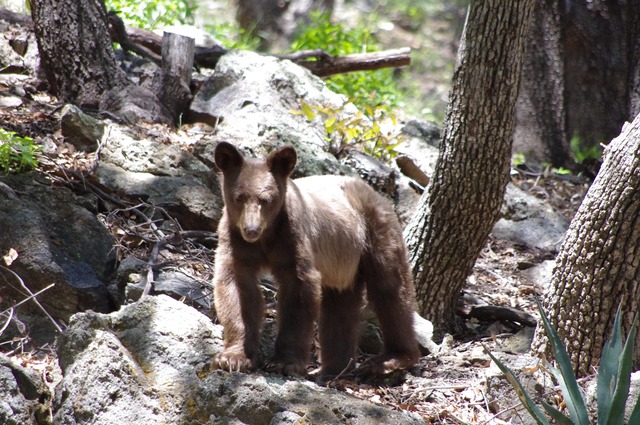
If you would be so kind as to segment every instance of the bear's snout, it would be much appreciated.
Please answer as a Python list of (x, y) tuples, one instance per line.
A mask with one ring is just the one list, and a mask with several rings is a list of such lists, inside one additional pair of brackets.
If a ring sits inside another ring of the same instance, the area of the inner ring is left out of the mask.
[(242, 228), (242, 234), (244, 239), (248, 242), (254, 242), (258, 240), (262, 232), (262, 229), (258, 226), (247, 226)]
[(261, 211), (261, 207), (259, 203), (247, 203), (244, 207), (238, 225), (241, 233), (244, 240), (251, 243), (257, 241), (262, 234), (265, 227), (263, 224), (263, 219)]

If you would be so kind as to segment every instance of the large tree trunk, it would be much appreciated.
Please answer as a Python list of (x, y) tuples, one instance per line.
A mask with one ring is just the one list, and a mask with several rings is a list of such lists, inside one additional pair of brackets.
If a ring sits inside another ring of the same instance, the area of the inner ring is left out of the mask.
[(572, 162), (566, 128), (566, 116), (564, 86), (564, 66), (560, 23), (561, 19), (560, 3), (556, 0), (544, 0), (536, 3), (529, 32), (520, 91), (516, 109), (516, 124), (513, 150), (517, 153), (523, 153), (527, 159), (540, 161), (551, 160), (555, 166), (566, 167)]
[(33, 0), (31, 3), (32, 13), (42, 66), (53, 91), (59, 98), (84, 106), (97, 108), (99, 99), (104, 91), (127, 84), (126, 77), (117, 65), (115, 55), (108, 32), (104, 2), (100, 0), (89, 0), (81, 2), (53, 0)]
[(534, 1), (473, 0), (470, 6), (447, 110), (439, 156), (430, 189), (422, 198), (419, 208), (407, 227), (405, 236), (410, 252), (420, 313), (432, 322), (438, 331), (450, 329), (455, 322), (456, 301), (463, 286), (499, 213), (509, 175), (515, 103), (519, 88), (526, 36)]
[(550, 162), (556, 166), (570, 166), (574, 164), (569, 143), (573, 139), (579, 141), (582, 150), (607, 142), (619, 134), (622, 124), (627, 120), (633, 119), (640, 108), (640, 95), (632, 89), (640, 78), (638, 59), (640, 52), (640, 2), (625, 0), (588, 0), (572, 1), (544, 0), (538, 4), (532, 26), (522, 82), (523, 86), (518, 104), (518, 117), (513, 151), (525, 154), (529, 161)]
[[(623, 328), (628, 332), (634, 314), (640, 311), (640, 114), (634, 121), (623, 128), (622, 134), (611, 142), (605, 151), (603, 164), (571, 224), (556, 260), (556, 265), (549, 291), (545, 297), (545, 308), (553, 324), (562, 338), (578, 374), (582, 376), (593, 373), (592, 367), (598, 363), (604, 341), (609, 338), (616, 310), (621, 303), (623, 314)], [(538, 329), (533, 346), (540, 352), (549, 351), (542, 330)], [(640, 365), (640, 338), (636, 338), (634, 363), (636, 370)]]
[(168, 123), (172, 122), (171, 114), (153, 93), (132, 84), (117, 64), (108, 29), (104, 0), (88, 0), (80, 2), (72, 0), (31, 0), (31, 7), (36, 37), (42, 65), (53, 93), (62, 100), (84, 107), (109, 111), (130, 121), (142, 120)]

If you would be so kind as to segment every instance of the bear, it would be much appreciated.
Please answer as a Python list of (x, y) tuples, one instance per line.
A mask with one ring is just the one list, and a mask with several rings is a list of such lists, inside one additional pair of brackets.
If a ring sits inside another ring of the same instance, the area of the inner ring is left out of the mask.
[(359, 178), (340, 176), (315, 176), (291, 179), (297, 160), (296, 152), (292, 146), (282, 146), (263, 159), (245, 158), (234, 145), (221, 141), (214, 150), (214, 161), (218, 170), (224, 206), (218, 229), (218, 245), (215, 252), (214, 283), (214, 311), (223, 327), (224, 349), (213, 359), (213, 367), (230, 371), (247, 371), (257, 368), (265, 306), (258, 279), (269, 271), (278, 285), (275, 348), (268, 370), (286, 375), (306, 377), (317, 322), (320, 367), (314, 372), (318, 379), (330, 379), (354, 368), (358, 345), (361, 309), (365, 298), (379, 319), (385, 351), (359, 367), (361, 373), (378, 375), (412, 367), (418, 360), (420, 353), (413, 326), (413, 312), (415, 308), (415, 292), (400, 224), (390, 202)]

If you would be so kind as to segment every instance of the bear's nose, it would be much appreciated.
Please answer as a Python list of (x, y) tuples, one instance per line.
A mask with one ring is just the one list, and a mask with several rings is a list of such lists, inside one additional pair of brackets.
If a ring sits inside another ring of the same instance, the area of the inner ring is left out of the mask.
[(248, 241), (254, 241), (258, 239), (261, 233), (261, 228), (258, 226), (245, 226), (243, 230), (244, 230), (245, 239)]

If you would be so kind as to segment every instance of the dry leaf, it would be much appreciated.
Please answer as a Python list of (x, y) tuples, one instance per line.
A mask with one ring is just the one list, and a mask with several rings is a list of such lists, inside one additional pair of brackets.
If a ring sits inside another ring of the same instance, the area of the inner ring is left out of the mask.
[(6, 265), (6, 266), (10, 266), (18, 257), (18, 253), (15, 249), (11, 248), (10, 248), (8, 253), (2, 257), (4, 258), (3, 259)]

